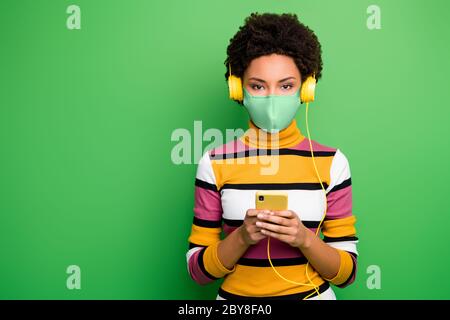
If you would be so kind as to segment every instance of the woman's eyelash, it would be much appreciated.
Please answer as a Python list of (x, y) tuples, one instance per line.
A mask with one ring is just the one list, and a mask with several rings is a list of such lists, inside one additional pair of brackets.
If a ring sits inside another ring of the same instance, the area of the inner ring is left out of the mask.
[[(252, 89), (257, 90), (261, 90), (259, 89), (265, 88), (261, 85), (257, 84), (253, 84), (251, 85), (250, 85)], [(284, 84), (282, 85), (281, 86), (281, 87), (286, 89), (290, 89), (295, 85), (291, 84)]]

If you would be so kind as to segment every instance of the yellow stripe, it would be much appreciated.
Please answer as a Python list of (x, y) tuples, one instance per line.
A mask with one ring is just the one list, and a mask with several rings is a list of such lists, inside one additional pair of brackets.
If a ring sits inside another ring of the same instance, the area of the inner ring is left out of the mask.
[[(237, 264), (234, 272), (227, 275), (221, 287), (226, 291), (234, 294), (246, 296), (274, 296), (291, 294), (303, 292), (311, 290), (312, 286), (303, 286), (290, 283), (278, 277), (271, 267), (260, 267), (246, 266)], [(309, 284), (305, 271), (305, 265), (299, 265), (295, 266), (280, 266), (276, 267), (277, 271), (282, 275), (287, 278), (294, 281)], [(315, 285), (320, 286), (324, 281), (316, 271), (310, 266), (308, 269), (308, 274)]]
[(330, 237), (334, 237), (353, 236), (357, 233), (354, 225), (356, 221), (355, 215), (354, 217), (353, 215), (348, 217), (340, 219), (332, 220), (325, 220), (323, 223), (323, 227), (322, 232), (324, 236)]
[[(278, 156), (259, 156), (220, 160), (222, 159), (212, 160), (211, 162), (216, 178), (216, 183), (219, 189), (225, 183), (281, 183), (297, 183), (301, 182), (308, 183), (313, 183), (318, 182), (316, 173), (310, 157), (304, 157), (293, 155), (282, 155)], [(330, 185), (330, 168), (333, 156), (327, 157), (315, 157), (316, 164), (322, 181)], [(266, 170), (265, 174), (261, 171)]]
[(216, 242), (205, 249), (203, 260), (206, 271), (212, 275), (217, 278), (222, 278), (227, 274), (235, 271), (236, 265), (234, 265), (232, 269), (227, 269), (222, 263), (219, 259), (217, 253), (217, 248), (220, 242)]
[(335, 285), (339, 285), (345, 282), (349, 277), (353, 269), (353, 264), (352, 259), (349, 253), (345, 251), (338, 249), (337, 248), (339, 255), (340, 253), (340, 265), (339, 270), (337, 274), (334, 278), (330, 279), (326, 279)]
[(220, 235), (222, 228), (208, 228), (199, 226), (192, 224), (191, 231), (191, 233), (188, 239), (188, 241), (196, 244), (201, 245), (207, 246), (215, 243), (220, 240)]

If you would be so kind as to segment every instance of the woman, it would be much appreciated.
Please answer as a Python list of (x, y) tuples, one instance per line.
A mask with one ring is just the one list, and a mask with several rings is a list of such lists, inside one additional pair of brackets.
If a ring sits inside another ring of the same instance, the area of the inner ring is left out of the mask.
[[(195, 186), (194, 219), (189, 240), (189, 249), (186, 256), (189, 274), (200, 285), (224, 278), (216, 299), (337, 299), (329, 283), (343, 288), (355, 280), (357, 264), (355, 218), (352, 213), (352, 190), (349, 164), (344, 154), (338, 149), (320, 144), (305, 137), (297, 126), (295, 115), (300, 103), (301, 84), (309, 77), (320, 78), (322, 68), (321, 47), (315, 34), (298, 20), (295, 14), (253, 14), (246, 18), (245, 23), (231, 40), (227, 50), (226, 77), (235, 76), (242, 80), (243, 98), (236, 101), (245, 107), (250, 117), (248, 130), (240, 137), (226, 144), (204, 153), (198, 165)], [(255, 195), (258, 190), (282, 190), (288, 193), (288, 211), (255, 210)], [(268, 171), (268, 162), (276, 169)], [(319, 231), (323, 232), (323, 240), (319, 236)], [(226, 235), (221, 239), (221, 231)]]

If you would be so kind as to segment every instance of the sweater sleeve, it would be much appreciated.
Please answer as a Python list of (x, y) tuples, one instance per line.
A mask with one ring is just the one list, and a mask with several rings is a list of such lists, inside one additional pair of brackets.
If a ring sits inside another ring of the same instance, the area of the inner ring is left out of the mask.
[(340, 267), (337, 274), (333, 279), (326, 279), (338, 287), (345, 287), (354, 282), (357, 269), (357, 258), (358, 254), (357, 249), (358, 238), (356, 236), (356, 232), (355, 225), (356, 219), (352, 211), (352, 195), (351, 174), (349, 164), (345, 155), (338, 149), (337, 149), (330, 168), (330, 185), (326, 188), (327, 200), (327, 213), (322, 226), (323, 241), (338, 250), (340, 257)]
[(233, 272), (236, 268), (228, 269), (220, 262), (217, 253), (217, 247), (220, 241), (220, 236), (222, 229), (222, 210), (220, 194), (217, 188), (215, 176), (211, 164), (209, 152), (205, 152), (199, 162), (195, 179), (194, 204), (194, 215), (189, 238), (188, 237), (189, 248), (186, 254), (188, 272), (193, 280), (202, 285), (207, 284), (223, 277), (227, 274)]

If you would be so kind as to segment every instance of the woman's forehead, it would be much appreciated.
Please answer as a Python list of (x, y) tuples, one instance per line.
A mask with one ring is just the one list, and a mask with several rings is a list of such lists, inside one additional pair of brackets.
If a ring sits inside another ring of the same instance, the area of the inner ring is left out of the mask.
[(272, 54), (253, 59), (247, 68), (244, 73), (244, 77), (248, 78), (254, 78), (266, 81), (279, 81), (288, 78), (294, 78), (298, 79), (300, 75), (299, 71), (292, 57), (276, 54)]

